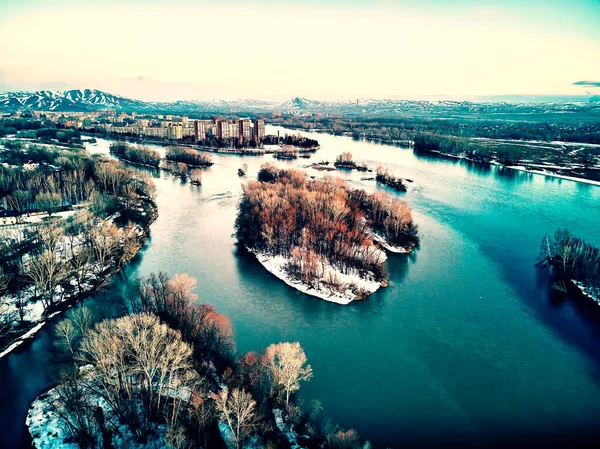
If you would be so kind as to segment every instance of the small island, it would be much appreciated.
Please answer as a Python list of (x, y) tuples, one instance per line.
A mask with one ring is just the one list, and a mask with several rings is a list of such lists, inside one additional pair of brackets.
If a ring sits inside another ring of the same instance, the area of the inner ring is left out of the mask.
[(343, 152), (342, 154), (338, 155), (335, 162), (334, 161), (334, 166), (339, 169), (356, 170), (365, 172), (369, 170), (367, 166), (363, 164), (358, 164), (354, 161), (351, 153), (347, 152)]
[(338, 178), (309, 179), (303, 171), (281, 169), (267, 162), (259, 171), (258, 180), (244, 185), (236, 225), (236, 233), (239, 243), (249, 250), (267, 270), (291, 286), (307, 294), (340, 304), (345, 304), (366, 298), (381, 286), (387, 286), (386, 255), (382, 248), (398, 253), (408, 253), (419, 242), (417, 226), (413, 222), (411, 210), (406, 203), (391, 198), (383, 192), (368, 194), (363, 190), (352, 189)]
[(539, 264), (552, 269), (554, 279), (552, 285), (553, 289), (565, 293), (572, 290), (600, 305), (600, 249), (573, 235), (567, 229), (558, 229), (553, 236), (545, 236), (542, 241), (541, 248), (541, 256)]
[(388, 169), (384, 168), (383, 166), (379, 166), (377, 169), (376, 181), (387, 186), (392, 188), (398, 191), (406, 192), (407, 188), (405, 184), (403, 179), (394, 175), (395, 174), (390, 173)]
[(274, 153), (273, 157), (276, 159), (285, 160), (290, 160), (297, 159), (299, 156), (299, 150), (296, 148), (290, 145), (283, 145), (280, 151)]

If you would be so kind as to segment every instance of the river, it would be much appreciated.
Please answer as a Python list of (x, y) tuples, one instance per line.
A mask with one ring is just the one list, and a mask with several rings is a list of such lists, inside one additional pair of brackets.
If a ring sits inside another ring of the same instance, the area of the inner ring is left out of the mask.
[[(375, 293), (368, 301), (341, 306), (303, 295), (269, 274), (253, 258), (236, 250), (232, 233), (242, 182), (255, 177), (261, 163), (276, 162), (271, 155), (252, 157), (213, 155), (215, 165), (204, 171), (202, 187), (191, 186), (165, 174), (155, 175), (159, 217), (151, 228), (151, 237), (142, 252), (116, 279), (111, 289), (88, 301), (89, 306), (108, 315), (118, 313), (123, 292), (134, 277), (161, 270), (171, 274), (185, 272), (197, 278), (199, 301), (210, 303), (232, 320), (238, 353), (261, 349), (277, 341), (300, 341), (314, 370), (314, 378), (299, 391), (307, 403), (316, 398), (323, 404), (324, 414), (340, 425), (354, 428), (375, 447), (502, 447), (510, 444), (562, 446), (568, 434), (573, 441), (594, 436), (600, 409), (600, 351), (596, 310), (575, 301), (552, 302), (547, 275), (534, 267), (542, 236), (563, 227), (599, 245), (600, 187), (494, 167), (484, 167), (463, 161), (415, 156), (411, 150), (343, 137), (301, 132), (320, 141), (322, 147), (310, 160), (277, 161), (277, 165), (294, 167), (325, 159), (332, 161), (343, 151), (350, 151), (356, 160), (375, 166), (381, 162), (396, 174), (413, 180), (407, 193), (397, 194), (411, 204), (421, 235), (421, 247), (409, 256), (389, 256), (390, 286)], [(55, 382), (58, 374), (52, 324), (44, 328), (32, 344), (0, 361), (0, 447), (26, 447), (25, 415), (31, 400)], [(334, 172), (356, 186), (375, 191), (375, 181), (360, 181), (367, 173)], [(100, 139), (88, 149), (106, 153), (108, 142)], [(245, 162), (250, 167), (247, 178), (239, 178), (236, 170)], [(268, 132), (287, 132), (281, 128), (267, 127)], [(325, 173), (308, 170), (313, 176)]]

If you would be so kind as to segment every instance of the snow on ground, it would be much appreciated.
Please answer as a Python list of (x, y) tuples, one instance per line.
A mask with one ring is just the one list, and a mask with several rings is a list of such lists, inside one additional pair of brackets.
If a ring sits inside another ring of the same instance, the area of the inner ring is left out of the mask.
[(364, 279), (357, 274), (344, 274), (338, 269), (330, 265), (325, 266), (325, 279), (329, 273), (335, 275), (347, 286), (346, 290), (342, 291), (334, 290), (320, 282), (318, 290), (294, 278), (287, 272), (286, 267), (290, 260), (282, 255), (273, 256), (257, 251), (251, 251), (256, 257), (259, 262), (270, 272), (288, 285), (306, 294), (339, 304), (346, 305), (355, 300), (359, 299), (349, 286), (353, 285), (372, 294), (379, 289), (381, 285), (380, 282)]
[(411, 250), (404, 247), (394, 246), (390, 244), (381, 236), (373, 232), (372, 231), (371, 237), (384, 248), (389, 251), (393, 253), (400, 254), (407, 254), (411, 252)]
[(52, 404), (57, 398), (56, 390), (53, 389), (48, 392), (39, 396), (32, 404), (28, 412), (25, 425), (26, 424), (32, 437), (32, 446), (41, 449), (78, 449), (78, 445), (74, 443), (64, 443), (65, 436), (63, 427), (57, 414), (52, 411)]
[(0, 358), (1, 358), (10, 353), (28, 339), (32, 338), (45, 324), (45, 322), (41, 322), (35, 326), (26, 333), (19, 337), (19, 339), (17, 340), (2, 352), (0, 354)]
[(535, 174), (558, 178), (567, 180), (572, 181), (594, 185), (600, 185), (600, 181), (598, 181), (577, 177), (567, 176), (541, 170), (529, 170), (523, 166), (506, 166), (509, 168), (530, 173)]
[[(14, 295), (0, 296), (0, 303), (3, 307), (1, 313), (9, 315), (13, 320), (13, 327), (19, 324), (18, 302), (21, 302), (23, 310), (23, 323), (42, 323), (63, 311), (59, 310), (48, 316), (44, 316), (45, 306), (42, 300), (33, 301), (36, 291), (31, 284), (20, 291), (20, 298)], [(69, 282), (74, 288), (71, 293), (66, 293), (63, 287), (58, 285), (52, 293), (56, 305), (70, 300), (75, 296), (92, 291), (94, 287), (93, 282), (99, 279), (99, 274), (107, 272), (112, 267), (107, 264), (89, 263), (85, 270), (86, 276), (82, 279), (80, 271), (79, 280), (81, 287), (81, 292), (77, 287), (78, 281), (74, 276)], [(85, 237), (81, 234), (72, 238), (63, 235), (56, 256), (66, 260), (80, 250), (85, 241)], [(0, 353), (0, 358), (6, 355), (35, 334), (42, 326), (37, 325), (27, 333), (17, 338), (14, 343)], [(139, 237), (143, 232), (138, 226), (135, 231)], [(30, 254), (24, 254), (23, 259), (25, 264)], [(121, 241), (126, 235), (121, 228)], [(78, 211), (68, 211), (62, 214), (73, 214)], [(106, 219), (112, 222), (117, 214)]]
[[(38, 214), (23, 218), (25, 223), (40, 223), (51, 215), (44, 213), (42, 214)], [(74, 215), (79, 211), (76, 210), (68, 210), (70, 211), (57, 212), (52, 214), (51, 217), (56, 217), (60, 218), (65, 219)]]
[[(59, 399), (56, 389), (54, 388), (42, 394), (30, 405), (25, 424), (32, 438), (32, 446), (38, 449), (79, 449), (78, 445), (74, 443), (65, 443), (65, 439), (69, 436), (68, 431), (54, 410), (54, 403)], [(112, 447), (126, 449), (165, 449), (165, 436), (167, 432), (167, 424), (156, 424), (146, 442), (137, 443), (129, 425), (118, 425), (118, 431), (112, 436)], [(110, 407), (105, 400), (94, 396), (88, 396), (89, 405), (99, 406), (103, 409), (106, 416), (112, 416)], [(79, 368), (80, 374), (84, 376), (94, 377), (95, 371), (93, 365), (86, 365)], [(176, 394), (181, 397), (181, 392)]]
[(594, 289), (591, 287), (587, 286), (583, 283), (579, 281), (572, 280), (573, 283), (580, 289), (584, 296), (585, 296), (591, 299), (598, 304), (600, 304), (600, 296), (598, 290), (599, 289)]
[(288, 427), (285, 422), (283, 418), (283, 413), (281, 409), (273, 409), (273, 413), (274, 415), (277, 428), (285, 435), (291, 445), (291, 449), (304, 449), (298, 444), (297, 440), (298, 434), (292, 429), (291, 424), (288, 430)]

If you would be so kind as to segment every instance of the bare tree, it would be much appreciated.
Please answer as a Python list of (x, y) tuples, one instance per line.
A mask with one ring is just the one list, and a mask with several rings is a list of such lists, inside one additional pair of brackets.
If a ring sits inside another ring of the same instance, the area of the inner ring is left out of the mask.
[(110, 260), (114, 254), (119, 244), (119, 240), (120, 234), (119, 230), (115, 224), (109, 221), (102, 221), (100, 225), (92, 229), (89, 234), (89, 238), (93, 253), (98, 264), (98, 273), (104, 270), (105, 266)]
[(208, 387), (207, 383), (203, 383), (201, 387), (196, 389), (195, 393), (190, 402), (190, 411), (195, 424), (193, 427), (194, 431), (197, 432), (197, 441), (202, 441), (201, 447), (208, 448), (208, 430), (210, 426), (214, 421), (216, 417), (216, 413), (214, 401), (208, 399)]
[(256, 427), (258, 423), (255, 407), (256, 403), (250, 394), (243, 389), (235, 388), (230, 392), (228, 389), (224, 388), (215, 397), (215, 405), (221, 420), (226, 423), (233, 434), (237, 449), (241, 448), (243, 443)]
[(41, 210), (46, 210), (50, 216), (56, 209), (62, 205), (62, 200), (61, 196), (57, 193), (40, 193), (36, 198), (36, 202)]
[(30, 258), (25, 270), (25, 275), (29, 278), (36, 288), (42, 292), (42, 299), (46, 308), (53, 304), (54, 300), (54, 292), (57, 286), (68, 276), (69, 272), (67, 265), (62, 261), (50, 250), (46, 250), (42, 254)]
[(71, 320), (75, 329), (77, 333), (81, 338), (85, 337), (88, 332), (92, 327), (94, 323), (94, 315), (90, 309), (83, 306), (75, 310), (74, 310), (71, 316)]
[(16, 318), (16, 314), (14, 310), (11, 310), (10, 306), (6, 303), (0, 301), (0, 337), (6, 335), (11, 329)]
[(181, 334), (165, 325), (153, 314), (140, 314), (127, 316), (114, 320), (105, 320), (91, 330), (81, 344), (83, 362), (93, 364), (97, 373), (89, 384), (89, 388), (102, 398), (121, 419), (132, 424), (132, 428), (138, 440), (145, 439), (150, 429), (150, 423), (153, 418), (163, 416), (173, 428), (183, 405), (189, 402), (198, 377), (192, 369), (191, 358), (192, 348), (181, 340)]
[(75, 252), (69, 262), (70, 262), (71, 268), (75, 275), (75, 279), (77, 283), (79, 293), (82, 293), (83, 289), (82, 281), (85, 281), (89, 274), (92, 268), (90, 264), (91, 264), (92, 256), (91, 251), (87, 248), (80, 248), (79, 251)]
[(286, 342), (276, 344), (272, 344), (266, 349), (263, 362), (269, 373), (272, 384), (277, 388), (281, 389), (285, 394), (285, 402), (288, 407), (290, 395), (299, 389), (301, 381), (309, 381), (312, 377), (312, 369), (310, 365), (306, 365), (307, 359), (304, 351), (298, 342), (291, 343)]
[(202, 183), (202, 171), (199, 169), (191, 169), (189, 173), (190, 181), (192, 184), (201, 185)]
[(69, 319), (65, 319), (59, 323), (56, 327), (56, 333), (59, 338), (58, 344), (63, 347), (69, 351), (73, 358), (75, 351), (75, 341), (77, 337), (77, 332), (71, 320)]

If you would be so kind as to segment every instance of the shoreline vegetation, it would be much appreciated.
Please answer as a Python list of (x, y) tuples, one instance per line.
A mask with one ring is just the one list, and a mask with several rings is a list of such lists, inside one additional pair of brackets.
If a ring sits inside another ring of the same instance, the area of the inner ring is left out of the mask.
[(417, 153), (462, 159), (476, 163), (496, 165), (535, 174), (594, 184), (600, 183), (600, 136), (597, 125), (587, 122), (555, 121), (549, 124), (542, 121), (482, 120), (470, 119), (466, 117), (449, 120), (416, 118), (392, 118), (368, 119), (340, 116), (327, 118), (286, 116), (270, 118), (273, 124), (299, 130), (332, 134), (411, 148)]
[(119, 318), (102, 320), (94, 326), (95, 318), (87, 308), (79, 309), (56, 325), (57, 346), (66, 360), (59, 384), (35, 398), (27, 414), (26, 423), (36, 449), (67, 449), (108, 447), (122, 449), (134, 447), (198, 449), (212, 447), (235, 449), (254, 447), (289, 447), (312, 449), (369, 449), (369, 442), (363, 444), (355, 431), (342, 429), (321, 416), (322, 407), (318, 401), (304, 408), (298, 394), (301, 385), (313, 378), (313, 370), (301, 345), (295, 341), (271, 344), (263, 351), (249, 352), (234, 359), (235, 344), (231, 321), (209, 304), (200, 304), (193, 290), (197, 280), (183, 273), (170, 277), (164, 273), (153, 274), (139, 281), (137, 292), (130, 299), (129, 312)]
[(539, 265), (551, 269), (554, 277), (552, 288), (559, 292), (565, 293), (573, 290), (582, 296), (593, 301), (596, 305), (600, 305), (600, 249), (586, 242), (582, 239), (574, 236), (566, 229), (558, 229), (553, 236), (546, 235), (542, 240)]
[[(42, 211), (47, 212), (47, 217), (31, 222), (17, 222), (11, 226), (0, 226), (0, 357), (7, 354), (32, 337), (50, 319), (107, 285), (111, 277), (130, 261), (142, 247), (149, 233), (149, 226), (157, 217), (154, 186), (152, 180), (136, 170), (126, 167), (118, 161), (90, 155), (82, 149), (69, 149), (39, 148), (30, 146), (26, 151), (22, 148), (1, 151), (0, 156), (5, 163), (0, 169), (0, 205), (18, 217)], [(24, 160), (39, 164), (32, 169), (24, 169)]]
[(257, 180), (244, 185), (235, 226), (238, 242), (256, 256), (258, 261), (272, 274), (303, 293), (341, 304), (345, 304), (366, 298), (381, 286), (387, 286), (386, 255), (381, 247), (396, 253), (409, 253), (419, 242), (417, 226), (413, 223), (411, 210), (405, 202), (392, 199), (383, 192), (368, 194), (363, 190), (350, 189), (341, 179), (327, 176), (323, 179), (309, 179), (303, 171), (281, 169), (267, 162), (260, 169)]
[(166, 156), (163, 160), (157, 151), (146, 147), (134, 147), (122, 142), (115, 142), (110, 145), (110, 153), (114, 156), (128, 163), (156, 170), (162, 170), (182, 179), (184, 181), (188, 179), (192, 185), (202, 185), (202, 169), (207, 168), (213, 165), (211, 156), (190, 148), (180, 147), (168, 147), (166, 151)]
[(376, 181), (382, 184), (401, 192), (406, 192), (407, 188), (405, 184), (403, 179), (398, 177), (393, 174), (386, 168), (382, 166), (377, 167)]

